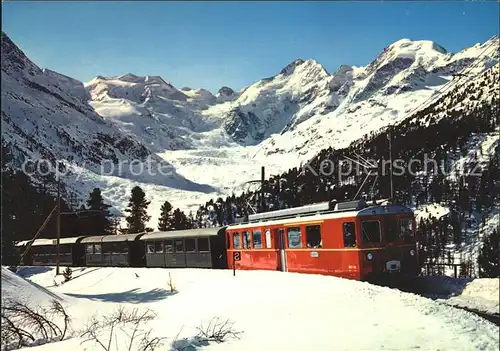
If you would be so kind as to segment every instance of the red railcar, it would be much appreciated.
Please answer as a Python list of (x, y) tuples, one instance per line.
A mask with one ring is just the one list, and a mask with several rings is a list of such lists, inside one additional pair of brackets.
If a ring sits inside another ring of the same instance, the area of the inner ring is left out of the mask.
[(415, 234), (415, 221), (413, 211), (407, 207), (391, 204), (376, 204), (369, 206), (362, 201), (335, 204), (326, 203), (251, 215), (248, 222), (229, 226), (226, 230), (228, 268), (255, 270), (273, 270), (330, 275), (359, 280), (369, 280), (388, 273), (404, 273), (412, 276), (419, 272), (417, 245)]

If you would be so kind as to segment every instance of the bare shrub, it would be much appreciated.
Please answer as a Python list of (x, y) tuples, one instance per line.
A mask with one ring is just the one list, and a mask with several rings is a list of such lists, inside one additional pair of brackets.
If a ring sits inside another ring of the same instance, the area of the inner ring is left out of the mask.
[(203, 326), (203, 323), (197, 328), (199, 332), (198, 334), (198, 338), (207, 340), (208, 341), (214, 341), (218, 343), (222, 343), (228, 338), (234, 338), (239, 339), (241, 331), (237, 331), (233, 328), (234, 322), (228, 319), (222, 320), (218, 317), (212, 318), (207, 326)]
[[(93, 341), (106, 351), (117, 350), (125, 350), (150, 351), (154, 350), (162, 345), (164, 338), (161, 338), (152, 336), (152, 329), (146, 330), (142, 328), (144, 324), (155, 319), (158, 315), (153, 311), (149, 309), (141, 312), (138, 308), (130, 311), (125, 310), (123, 307), (119, 307), (114, 313), (99, 318), (95, 316), (91, 318), (84, 329), (80, 332), (80, 336), (84, 339), (81, 344)], [(125, 345), (119, 345), (118, 340), (120, 339), (117, 332), (120, 332), (126, 336), (125, 341)]]
[[(60, 303), (56, 300), (52, 300), (50, 306), (45, 308), (39, 306), (35, 307), (31, 307), (26, 303), (14, 300), (2, 301), (1, 314), (1, 329), (2, 349), (18, 348), (55, 340), (63, 340), (70, 326), (70, 318)], [(65, 323), (62, 328), (54, 321), (61, 317)]]
[(72, 278), (72, 269), (70, 267), (66, 267), (66, 268), (63, 272), (64, 282), (67, 282), (71, 280)]
[(204, 326), (202, 322), (198, 328), (198, 335), (188, 338), (179, 339), (179, 336), (182, 330), (175, 337), (170, 350), (173, 351), (194, 351), (202, 347), (208, 346), (210, 342), (214, 342), (221, 343), (225, 341), (229, 338), (234, 338), (239, 339), (239, 337), (242, 332), (238, 331), (233, 328), (234, 322), (228, 319), (222, 320), (218, 317), (213, 317), (207, 326)]

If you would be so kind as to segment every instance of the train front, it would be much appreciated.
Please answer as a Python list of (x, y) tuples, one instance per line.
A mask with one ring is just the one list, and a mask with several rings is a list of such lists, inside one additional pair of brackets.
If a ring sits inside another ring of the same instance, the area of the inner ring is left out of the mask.
[(357, 216), (358, 231), (360, 246), (360, 280), (375, 281), (396, 280), (407, 277), (413, 277), (419, 274), (419, 267), (415, 221), (413, 211), (405, 206), (391, 205), (369, 207), (360, 211)]

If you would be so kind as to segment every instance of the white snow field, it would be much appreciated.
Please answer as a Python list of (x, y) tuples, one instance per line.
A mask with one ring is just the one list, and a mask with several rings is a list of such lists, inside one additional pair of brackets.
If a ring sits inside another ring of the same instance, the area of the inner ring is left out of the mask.
[[(158, 313), (158, 319), (147, 325), (154, 329), (154, 335), (169, 338), (159, 350), (177, 350), (196, 340), (197, 328), (201, 323), (205, 325), (214, 317), (232, 319), (234, 329), (243, 333), (222, 343), (208, 342), (202, 346), (194, 345), (190, 350), (410, 350), (499, 350), (499, 335), (497, 326), (473, 314), (423, 297), (365, 283), (325, 276), (265, 271), (237, 271), (235, 278), (230, 270), (119, 268), (74, 268), (72, 281), (53, 287), (54, 268), (26, 267), (18, 272), (28, 279), (64, 297), (65, 306), (73, 318), (72, 327), (78, 331), (93, 314), (107, 315), (121, 306), (127, 308), (152, 309)], [(98, 350), (99, 346), (89, 343), (81, 344), (81, 339), (76, 336), (65, 341), (37, 346), (32, 350)], [(168, 285), (169, 273), (178, 292), (171, 294)], [(6, 286), (6, 290), (19, 288)]]

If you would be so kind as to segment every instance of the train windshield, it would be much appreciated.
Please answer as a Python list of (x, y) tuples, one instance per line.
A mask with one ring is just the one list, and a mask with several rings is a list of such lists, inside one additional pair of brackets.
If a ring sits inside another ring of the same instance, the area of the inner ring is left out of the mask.
[(412, 228), (413, 220), (410, 218), (406, 218), (404, 219), (400, 219), (399, 221), (400, 235), (400, 239), (406, 242), (410, 242), (414, 240), (414, 237)]
[(384, 225), (384, 238), (386, 242), (395, 242), (398, 238), (398, 222), (395, 217), (390, 216), (390, 217), (385, 218)]
[(362, 222), (362, 238), (363, 242), (368, 243), (379, 243), (381, 240), (380, 226), (380, 222), (378, 221), (372, 220), (370, 221), (366, 221)]

